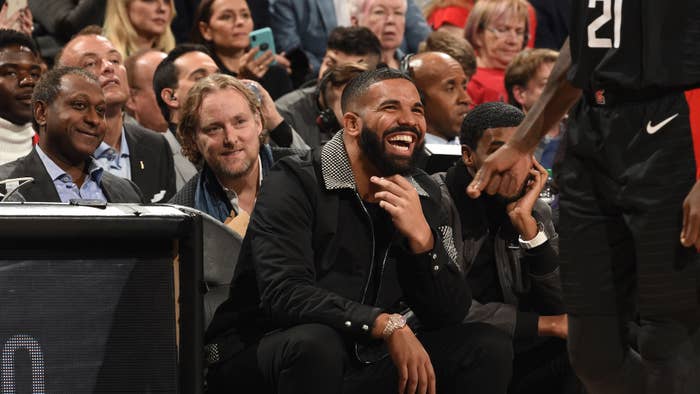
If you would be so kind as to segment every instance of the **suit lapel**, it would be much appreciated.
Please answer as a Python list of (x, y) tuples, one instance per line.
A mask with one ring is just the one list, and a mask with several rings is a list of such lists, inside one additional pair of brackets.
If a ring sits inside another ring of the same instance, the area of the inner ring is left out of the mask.
[(10, 178), (21, 177), (34, 177), (33, 185), (27, 185), (18, 191), (28, 202), (61, 202), (60, 198), (52, 180), (49, 175), (44, 165), (35, 149), (33, 149), (30, 154), (22, 158), (10, 175)]

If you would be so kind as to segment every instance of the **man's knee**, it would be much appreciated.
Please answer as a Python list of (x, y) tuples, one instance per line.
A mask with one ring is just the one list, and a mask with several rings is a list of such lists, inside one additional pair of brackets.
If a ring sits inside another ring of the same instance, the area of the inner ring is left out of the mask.
[(487, 324), (479, 324), (471, 328), (471, 335), (473, 335), (476, 341), (476, 349), (480, 363), (497, 367), (509, 366), (508, 371), (510, 371), (514, 356), (513, 352), (512, 339), (502, 331)]
[(301, 361), (321, 365), (335, 365), (342, 362), (346, 351), (340, 335), (335, 330), (328, 326), (319, 324), (304, 324), (287, 330), (288, 334), (285, 345), (286, 352), (290, 358), (288, 360), (292, 362), (297, 362)]
[(261, 362), (261, 368), (265, 371), (272, 371), (273, 375), (283, 370), (296, 369), (302, 369), (308, 366), (313, 366), (327, 370), (329, 374), (342, 373), (343, 364), (346, 351), (340, 335), (333, 329), (328, 326), (319, 324), (305, 324), (292, 327), (283, 331), (275, 333), (265, 337), (261, 340), (258, 355)]

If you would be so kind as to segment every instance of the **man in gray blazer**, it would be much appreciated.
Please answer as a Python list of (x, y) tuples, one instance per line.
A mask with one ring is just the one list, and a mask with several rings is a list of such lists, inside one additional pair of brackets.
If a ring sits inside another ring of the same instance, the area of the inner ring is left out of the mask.
[[(8, 200), (13, 201), (46, 202), (69, 202), (75, 199), (84, 199), (124, 203), (140, 203), (143, 199), (137, 186), (130, 181), (110, 174), (101, 168), (91, 155), (105, 136), (105, 99), (100, 85), (95, 76), (79, 68), (64, 67), (51, 70), (36, 85), (32, 99), (34, 129), (40, 136), (39, 143), (28, 155), (0, 167), (0, 181), (13, 178), (32, 177), (32, 183), (13, 186), (20, 187)], [(11, 181), (0, 187), (0, 193), (7, 196), (12, 190)]]

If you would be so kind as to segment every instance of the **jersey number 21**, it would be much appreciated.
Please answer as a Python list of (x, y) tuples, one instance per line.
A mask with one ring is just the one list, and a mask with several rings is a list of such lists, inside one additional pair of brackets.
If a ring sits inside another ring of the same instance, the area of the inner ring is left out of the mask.
[[(622, 4), (623, 0), (588, 0), (588, 8), (592, 9), (596, 8), (597, 3), (602, 3), (602, 14), (590, 23), (587, 28), (588, 44), (590, 48), (620, 48), (620, 37), (622, 10)], [(598, 30), (603, 26), (613, 20), (613, 37), (598, 37)]]

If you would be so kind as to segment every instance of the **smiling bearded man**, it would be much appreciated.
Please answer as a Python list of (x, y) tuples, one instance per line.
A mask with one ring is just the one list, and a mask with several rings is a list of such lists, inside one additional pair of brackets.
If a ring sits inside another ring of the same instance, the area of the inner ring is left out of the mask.
[[(472, 298), (457, 261), (451, 230), (439, 203), (439, 188), (424, 172), (411, 168), (415, 152), (421, 150), (426, 128), (423, 105), (415, 85), (401, 72), (387, 68), (360, 74), (348, 83), (341, 98), (344, 128), (321, 148), (303, 157), (293, 156), (282, 158), (265, 177), (244, 239), (228, 300), (218, 308), (207, 333), (208, 359), (208, 386), (210, 393), (229, 393), (236, 387), (255, 387), (262, 391), (302, 393), (385, 393), (389, 392), (430, 393), (505, 393), (510, 376), (512, 353), (508, 336), (483, 323), (462, 324)], [(418, 338), (414, 333), (411, 316), (418, 317), (423, 327)]]

